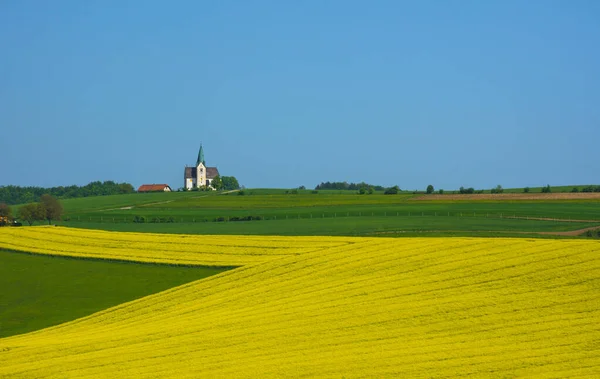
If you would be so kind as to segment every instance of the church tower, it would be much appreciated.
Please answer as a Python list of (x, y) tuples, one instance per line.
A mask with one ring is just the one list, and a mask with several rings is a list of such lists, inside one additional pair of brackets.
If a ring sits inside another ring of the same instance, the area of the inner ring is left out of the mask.
[(206, 168), (205, 164), (204, 153), (202, 144), (201, 143), (200, 148), (198, 154), (196, 165), (197, 174), (196, 177), (196, 187), (200, 187), (205, 185), (206, 181)]

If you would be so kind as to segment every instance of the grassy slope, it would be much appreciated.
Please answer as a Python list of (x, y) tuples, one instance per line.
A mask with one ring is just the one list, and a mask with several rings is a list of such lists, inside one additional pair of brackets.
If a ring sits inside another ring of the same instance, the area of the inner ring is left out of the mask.
[[(24, 333), (58, 324), (88, 315), (113, 306), (162, 291), (166, 289), (222, 272), (222, 268), (182, 267), (86, 260), (43, 256), (0, 250), (0, 299), (0, 337)], [(5, 290), (10, 288), (19, 290)]]
[(554, 222), (537, 220), (487, 218), (481, 217), (433, 217), (429, 216), (399, 217), (391, 217), (346, 217), (328, 218), (268, 220), (243, 222), (208, 222), (186, 223), (147, 223), (143, 224), (131, 223), (63, 223), (74, 227), (120, 231), (164, 233), (169, 233), (239, 235), (332, 235), (349, 236), (376, 235), (380, 233), (413, 232), (425, 232), (438, 231), (451, 233), (455, 235), (471, 235), (475, 232), (479, 235), (493, 235), (501, 230), (515, 236), (523, 232), (539, 232), (566, 231), (580, 229), (598, 225), (597, 223)]
[(92, 197), (80, 198), (61, 200), (66, 213), (80, 211), (86, 211), (103, 210), (131, 206), (137, 206), (151, 203), (178, 200), (193, 197), (213, 195), (215, 193), (203, 192), (172, 192), (170, 193), (137, 193), (121, 195), (98, 196)]
[[(521, 231), (528, 232), (558, 230), (574, 230), (592, 225), (588, 224), (545, 222), (524, 222), (520, 220), (507, 220), (506, 217), (553, 218), (569, 220), (600, 220), (600, 201), (411, 201), (411, 195), (404, 194), (389, 196), (380, 194), (358, 195), (352, 191), (319, 191), (317, 195), (308, 190), (300, 191), (296, 194), (285, 194), (286, 190), (266, 189), (245, 190), (246, 195), (240, 196), (234, 193), (223, 195), (202, 192), (178, 193), (140, 194), (69, 200), (64, 202), (68, 221), (61, 223), (67, 226), (129, 231), (144, 231), (178, 233), (239, 234), (325, 235), (367, 235), (375, 232), (436, 230), (454, 233), (458, 232)], [(261, 216), (270, 222), (233, 223), (221, 224), (210, 222), (219, 217), (229, 218), (249, 215)], [(155, 218), (174, 218), (175, 224), (141, 225), (132, 223), (133, 216), (144, 216), (148, 222)], [(348, 220), (341, 221), (336, 219), (349, 216)], [(130, 205), (133, 209), (121, 209)]]

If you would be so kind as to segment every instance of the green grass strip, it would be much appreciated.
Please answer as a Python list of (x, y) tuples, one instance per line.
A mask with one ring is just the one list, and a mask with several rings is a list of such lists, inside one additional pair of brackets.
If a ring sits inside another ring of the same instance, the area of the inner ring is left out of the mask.
[(0, 250), (0, 330), (0, 338), (32, 331), (56, 325), (95, 313), (101, 310), (193, 281), (223, 272), (225, 268), (189, 267), (79, 259), (31, 254)]

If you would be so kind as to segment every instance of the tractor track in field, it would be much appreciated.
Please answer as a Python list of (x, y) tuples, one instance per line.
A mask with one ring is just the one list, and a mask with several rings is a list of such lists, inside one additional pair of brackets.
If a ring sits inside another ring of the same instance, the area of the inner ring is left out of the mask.
[[(136, 207), (143, 207), (155, 205), (166, 204), (173, 202), (180, 199), (173, 199), (171, 200), (142, 204), (141, 204)], [(105, 209), (101, 209), (93, 211), (95, 212), (113, 211), (118, 210), (129, 210), (134, 208), (137, 206), (124, 206), (124, 207)], [(217, 194), (217, 196), (235, 192), (237, 192), (240, 190), (231, 190), (229, 191), (225, 191)], [(202, 196), (197, 196), (186, 198), (187, 199), (195, 199), (200, 198), (207, 197), (210, 195), (200, 195)]]
[(396, 234), (413, 233), (465, 233), (465, 232), (472, 233), (491, 233), (514, 234), (531, 234), (544, 235), (567, 236), (578, 236), (588, 231), (600, 230), (600, 225), (595, 226), (569, 231), (504, 231), (500, 230), (490, 231), (484, 231), (480, 230), (476, 231), (452, 230), (406, 230), (390, 231), (366, 233), (363, 236), (374, 235)]
[(563, 219), (559, 218), (541, 217), (519, 216), (505, 216), (501, 218), (513, 219), (532, 220), (546, 221), (567, 222), (579, 222), (596, 223), (600, 223), (600, 220), (580, 219)]

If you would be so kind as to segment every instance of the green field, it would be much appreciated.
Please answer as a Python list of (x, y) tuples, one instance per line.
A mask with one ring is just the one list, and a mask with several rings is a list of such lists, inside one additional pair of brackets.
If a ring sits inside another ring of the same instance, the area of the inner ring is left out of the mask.
[(174, 287), (189, 282), (222, 272), (224, 269), (113, 262), (97, 260), (64, 258), (22, 253), (0, 250), (0, 298), (0, 338), (32, 331), (55, 325), (91, 314), (101, 310)]
[[(380, 193), (360, 196), (353, 191), (320, 191), (300, 190), (295, 194), (283, 189), (245, 189), (243, 197), (236, 193), (220, 194), (212, 192), (186, 192), (120, 195), (91, 198), (63, 200), (65, 214), (61, 225), (77, 227), (127, 231), (182, 233), (230, 234), (331, 235), (376, 235), (382, 233), (402, 235), (413, 232), (446, 233), (454, 235), (467, 235), (497, 232), (512, 234), (575, 230), (600, 225), (600, 200), (587, 200), (469, 201), (413, 200), (413, 194), (384, 195)], [(230, 220), (249, 216), (260, 217), (260, 221), (234, 222)], [(133, 223), (135, 217), (144, 217), (144, 223)]]
[(598, 223), (561, 222), (537, 220), (463, 217), (429, 216), (397, 217), (393, 216), (385, 217), (363, 217), (310, 218), (233, 222), (161, 223), (96, 223), (80, 222), (62, 223), (66, 226), (120, 231), (167, 233), (242, 235), (313, 235), (344, 236), (404, 236), (427, 233), (441, 234), (490, 236), (502, 232), (504, 236), (517, 236), (522, 233), (551, 232), (561, 232), (591, 227), (600, 225)]

